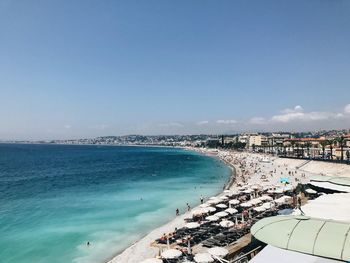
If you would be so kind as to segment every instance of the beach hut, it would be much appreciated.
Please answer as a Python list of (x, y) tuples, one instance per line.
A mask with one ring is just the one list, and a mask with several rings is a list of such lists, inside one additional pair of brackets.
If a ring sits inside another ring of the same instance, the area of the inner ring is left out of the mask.
[(176, 249), (168, 249), (164, 251), (161, 254), (162, 258), (167, 259), (174, 259), (179, 258), (182, 254), (182, 252)]
[(195, 262), (200, 263), (209, 263), (214, 262), (214, 260), (212, 256), (210, 255), (212, 254), (206, 253), (199, 253), (194, 256), (194, 258)]
[(156, 258), (150, 258), (148, 259), (147, 259), (141, 262), (142, 263), (163, 263), (163, 260)]
[(209, 249), (208, 248), (208, 253), (212, 255), (213, 256), (220, 257), (218, 258), (223, 258), (228, 255), (229, 251), (226, 249), (222, 247), (213, 247)]

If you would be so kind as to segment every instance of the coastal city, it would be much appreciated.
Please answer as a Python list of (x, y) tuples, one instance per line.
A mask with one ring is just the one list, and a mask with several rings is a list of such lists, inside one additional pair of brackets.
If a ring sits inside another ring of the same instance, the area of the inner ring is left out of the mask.
[(58, 140), (38, 141), (12, 141), (12, 143), (29, 143), (83, 145), (118, 145), (149, 146), (186, 147), (192, 147), (199, 148), (203, 147), (228, 149), (245, 150), (256, 152), (292, 156), (302, 158), (322, 159), (336, 161), (350, 161), (350, 129), (348, 130), (337, 130), (290, 133), (292, 132), (260, 133), (244, 133), (232, 135), (167, 135), (151, 136), (137, 135), (115, 136), (104, 136), (91, 139)]
[(178, 0), (174, 1), (152, 0), (87, 1), (83, 0), (0, 0), (0, 263), (350, 263), (350, 0), (289, 0)]

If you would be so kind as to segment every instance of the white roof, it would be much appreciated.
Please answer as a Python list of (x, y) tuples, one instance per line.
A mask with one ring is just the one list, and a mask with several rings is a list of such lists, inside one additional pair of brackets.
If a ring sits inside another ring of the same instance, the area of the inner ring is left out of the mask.
[(350, 222), (350, 193), (338, 193), (336, 194), (323, 195), (315, 199), (310, 201), (301, 208), (307, 216), (325, 219), (331, 219), (341, 221), (345, 221)]
[(337, 191), (346, 192), (350, 193), (350, 187), (348, 186), (339, 185), (328, 182), (320, 182), (312, 181), (308, 183), (317, 187), (333, 190)]
[(343, 261), (340, 261), (324, 258), (287, 250), (286, 250), (271, 246), (272, 245), (267, 245), (264, 249), (255, 256), (249, 263), (269, 263), (274, 262), (293, 263), (297, 262), (308, 263), (338, 263)]

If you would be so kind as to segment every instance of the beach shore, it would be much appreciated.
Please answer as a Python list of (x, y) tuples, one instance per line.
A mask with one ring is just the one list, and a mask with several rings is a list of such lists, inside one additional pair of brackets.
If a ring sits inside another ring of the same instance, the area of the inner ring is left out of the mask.
[[(337, 176), (350, 176), (350, 166), (339, 164), (332, 164), (313, 161), (306, 162), (303, 160), (281, 158), (254, 153), (225, 151), (221, 150), (202, 149), (189, 148), (189, 150), (193, 150), (201, 153), (219, 158), (227, 164), (233, 170), (232, 175), (224, 190), (236, 190), (238, 182), (243, 182), (251, 184), (262, 184), (261, 175), (266, 175), (269, 184), (277, 184), (281, 176), (287, 176), (293, 171), (293, 180), (290, 184), (295, 185), (299, 183), (308, 183), (310, 175), (316, 175), (323, 174)], [(175, 228), (182, 228), (185, 224), (184, 219), (193, 216), (190, 211), (175, 218), (166, 224), (158, 228), (153, 230), (148, 234), (133, 244), (107, 263), (138, 263), (147, 258), (156, 257), (159, 253), (159, 249), (150, 245), (156, 239), (160, 237), (165, 233), (173, 232)], [(219, 196), (224, 193), (218, 193)]]

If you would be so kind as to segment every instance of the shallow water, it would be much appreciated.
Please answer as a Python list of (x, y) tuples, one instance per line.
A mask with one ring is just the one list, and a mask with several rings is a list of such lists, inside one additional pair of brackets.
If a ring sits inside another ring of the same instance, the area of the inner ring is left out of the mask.
[[(57, 145), (18, 145), (0, 144), (0, 263), (80, 262), (103, 262), (122, 250), (154, 228), (159, 226), (172, 219), (176, 208), (185, 211), (187, 201), (193, 206), (198, 204), (201, 195), (208, 196), (218, 193), (229, 178), (230, 169), (217, 159), (181, 149), (145, 147), (79, 146)], [(85, 245), (88, 240), (92, 245)]]

